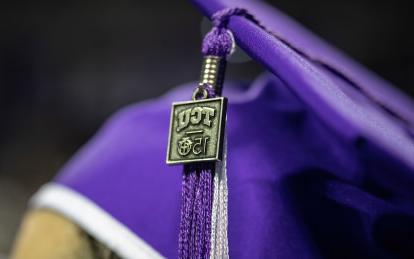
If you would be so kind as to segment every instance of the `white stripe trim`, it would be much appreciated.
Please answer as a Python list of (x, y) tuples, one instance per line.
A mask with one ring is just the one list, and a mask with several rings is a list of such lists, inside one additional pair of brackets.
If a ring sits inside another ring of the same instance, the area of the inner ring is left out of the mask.
[(164, 258), (163, 256), (143, 240), (136, 235), (124, 225), (98, 206), (92, 201), (73, 190), (60, 184), (50, 183), (41, 188), (30, 201), (31, 206), (39, 208), (50, 208), (62, 214), (83, 228), (87, 232), (123, 258), (130, 259), (140, 259), (148, 258), (153, 259)]

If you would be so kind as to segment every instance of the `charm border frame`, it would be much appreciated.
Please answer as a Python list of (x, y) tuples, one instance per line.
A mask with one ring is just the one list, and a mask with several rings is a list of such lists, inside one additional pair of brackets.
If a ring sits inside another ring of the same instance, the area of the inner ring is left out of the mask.
[[(173, 102), (171, 108), (169, 128), (169, 132), (167, 145), (167, 150), (166, 165), (172, 165), (183, 164), (199, 162), (218, 161), (222, 161), (223, 142), (225, 127), (227, 111), (227, 101), (228, 101), (226, 97), (217, 97), (213, 98), (209, 98), (200, 100), (193, 101), (193, 100), (189, 101)], [(193, 159), (173, 160), (169, 159), (170, 155), (171, 139), (171, 133), (173, 124), (174, 110), (174, 106), (178, 105), (182, 105), (196, 103), (201, 103), (206, 102), (213, 101), (216, 100), (220, 100), (221, 104), (221, 110), (218, 121), (221, 122), (218, 129), (218, 143), (216, 149), (216, 157), (197, 159), (198, 158)]]

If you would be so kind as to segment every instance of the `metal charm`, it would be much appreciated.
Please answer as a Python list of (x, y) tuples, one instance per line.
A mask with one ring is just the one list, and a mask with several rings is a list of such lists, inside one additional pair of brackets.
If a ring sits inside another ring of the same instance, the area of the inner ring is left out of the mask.
[(193, 162), (222, 160), (222, 141), (224, 133), (224, 129), (227, 104), (227, 99), (223, 97), (209, 98), (209, 97), (221, 95), (223, 81), (226, 64), (225, 58), (214, 56), (205, 56), (203, 62), (200, 80), (197, 88), (195, 89), (192, 97), (193, 101), (173, 103), (171, 114), (167, 157), (166, 164), (176, 164)]
[(223, 97), (214, 98), (185, 102), (173, 103), (171, 115), (167, 157), (167, 164), (175, 164), (192, 162), (221, 160), (222, 156), (222, 141), (224, 133), (225, 117), (227, 105), (227, 99)]

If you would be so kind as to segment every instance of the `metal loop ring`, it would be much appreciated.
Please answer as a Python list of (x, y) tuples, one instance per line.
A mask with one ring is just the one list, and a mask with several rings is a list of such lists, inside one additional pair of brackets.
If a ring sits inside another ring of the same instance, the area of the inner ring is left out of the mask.
[(207, 99), (208, 97), (208, 93), (207, 89), (206, 89), (203, 87), (200, 86), (196, 88), (193, 93), (192, 97), (193, 101), (203, 99)]

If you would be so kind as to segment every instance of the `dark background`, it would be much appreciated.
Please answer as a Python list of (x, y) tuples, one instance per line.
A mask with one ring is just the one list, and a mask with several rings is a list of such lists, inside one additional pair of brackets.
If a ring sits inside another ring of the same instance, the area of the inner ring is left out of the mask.
[[(71, 155), (90, 138), (108, 116), (121, 107), (131, 103), (159, 96), (176, 85), (198, 79), (200, 66), (201, 14), (187, 1), (119, 1), (56, 1), (50, 2), (28, 1), (1, 1), (0, 9), (0, 256), (7, 254), (29, 197), (43, 183), (49, 180)], [(309, 28), (398, 86), (410, 95), (414, 95), (414, 41), (412, 26), (414, 21), (409, 2), (391, 0), (385, 1), (313, 0), (274, 0), (274, 5), (297, 19)], [(227, 78), (251, 79), (261, 71), (261, 67), (253, 62), (230, 64)]]

